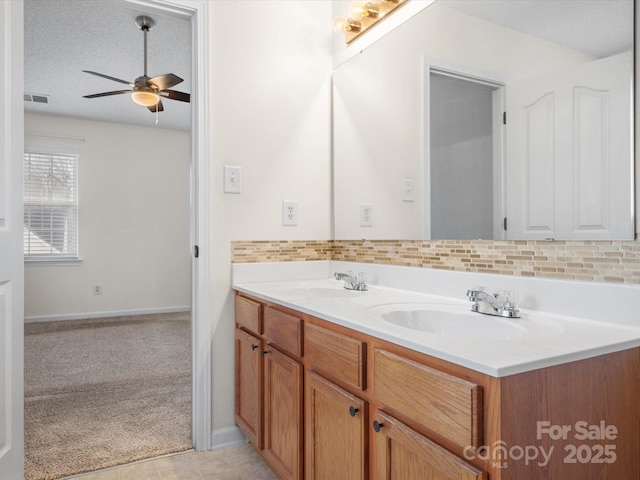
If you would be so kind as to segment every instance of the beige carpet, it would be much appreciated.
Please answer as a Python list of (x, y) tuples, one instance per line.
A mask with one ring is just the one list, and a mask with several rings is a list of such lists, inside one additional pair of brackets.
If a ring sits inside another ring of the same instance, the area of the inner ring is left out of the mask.
[(190, 322), (188, 313), (178, 313), (77, 321), (51, 322), (25, 325), (25, 480), (50, 480), (191, 448)]

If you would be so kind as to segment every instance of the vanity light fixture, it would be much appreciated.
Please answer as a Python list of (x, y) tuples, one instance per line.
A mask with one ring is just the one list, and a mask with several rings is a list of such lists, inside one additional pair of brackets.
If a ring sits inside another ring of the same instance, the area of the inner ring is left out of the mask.
[(353, 2), (349, 7), (349, 17), (345, 18), (339, 17), (334, 20), (334, 31), (344, 33), (345, 43), (349, 44), (356, 38), (384, 18), (390, 13), (410, 0), (371, 0)]

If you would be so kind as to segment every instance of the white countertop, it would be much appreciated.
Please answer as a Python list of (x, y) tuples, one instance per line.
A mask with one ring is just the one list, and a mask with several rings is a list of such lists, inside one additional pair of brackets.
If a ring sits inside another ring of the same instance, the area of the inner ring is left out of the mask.
[[(312, 315), (317, 317), (495, 377), (500, 377), (583, 359), (640, 346), (640, 326), (579, 318), (521, 308), (521, 319), (506, 319), (470, 312), (470, 302), (464, 297), (458, 298), (369, 284), (369, 290), (362, 292), (343, 289), (343, 281), (325, 278), (265, 281), (259, 274), (255, 279), (260, 281), (243, 281), (249, 278), (240, 274), (232, 286), (235, 290)], [(465, 319), (480, 322), (495, 322), (500, 329), (500, 322), (513, 322), (513, 326), (504, 325), (519, 332), (511, 338), (480, 338), (471, 331), (462, 331), (444, 335), (395, 325), (384, 320), (380, 313), (391, 310), (409, 310), (426, 308), (455, 313)]]

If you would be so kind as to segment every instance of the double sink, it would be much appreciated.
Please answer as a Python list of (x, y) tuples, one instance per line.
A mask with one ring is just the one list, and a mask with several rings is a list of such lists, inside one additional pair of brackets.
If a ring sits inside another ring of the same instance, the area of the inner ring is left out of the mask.
[(471, 311), (471, 305), (462, 287), (459, 297), (449, 297), (371, 284), (368, 291), (346, 290), (341, 281), (326, 278), (306, 281), (265, 281), (233, 284), (235, 289), (252, 296), (362, 332), (435, 357), (497, 377), (514, 374), (613, 352), (640, 345), (640, 328), (607, 322), (589, 320), (522, 308), (520, 318), (505, 318)]

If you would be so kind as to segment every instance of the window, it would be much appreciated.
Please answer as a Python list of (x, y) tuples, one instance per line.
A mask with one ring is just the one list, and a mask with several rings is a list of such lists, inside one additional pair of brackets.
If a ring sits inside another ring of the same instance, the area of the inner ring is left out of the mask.
[(26, 260), (69, 261), (78, 260), (78, 155), (71, 153), (46, 153), (31, 150), (24, 153), (24, 251)]

